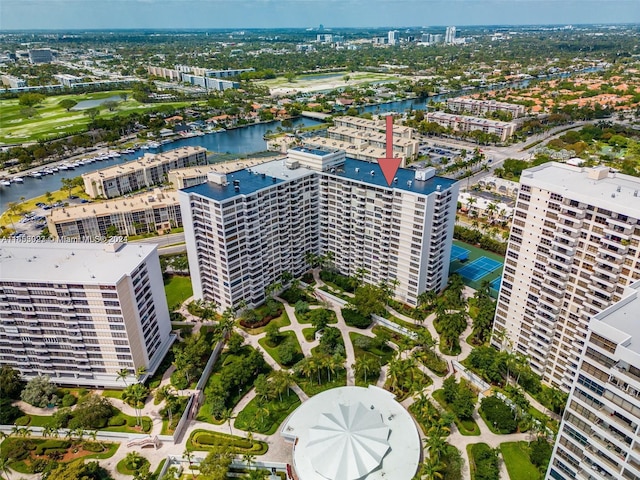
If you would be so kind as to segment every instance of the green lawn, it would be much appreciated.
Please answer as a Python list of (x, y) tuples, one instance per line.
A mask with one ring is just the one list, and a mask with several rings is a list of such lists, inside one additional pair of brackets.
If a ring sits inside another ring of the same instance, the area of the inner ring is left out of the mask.
[(182, 303), (193, 295), (193, 291), (190, 276), (170, 275), (164, 282), (165, 292), (167, 300), (167, 304), (170, 310), (175, 310), (177, 306), (181, 305)]
[(257, 398), (252, 399), (238, 415), (234, 423), (235, 427), (239, 429), (246, 430), (250, 429), (255, 432), (270, 435), (275, 433), (281, 424), (290, 413), (298, 407), (301, 403), (297, 395), (293, 392), (289, 390), (289, 394), (284, 394), (281, 399), (276, 398), (261, 405)]
[(310, 328), (304, 328), (302, 331), (305, 338), (308, 342), (313, 342), (315, 339), (315, 335), (316, 329), (312, 327)]
[(311, 318), (314, 314), (312, 313), (321, 310), (328, 311), (331, 318), (327, 324), (337, 324), (337, 319), (336, 315), (334, 311), (330, 309), (318, 308), (311, 309), (305, 314), (300, 314), (296, 313), (296, 318), (300, 324), (312, 324)]
[(505, 465), (509, 474), (510, 480), (538, 480), (543, 477), (538, 470), (531, 462), (529, 458), (529, 447), (528, 442), (524, 441), (518, 442), (507, 442), (500, 444), (500, 448)]
[[(471, 476), (471, 480), (475, 480), (477, 470), (478, 466), (476, 461), (476, 457), (480, 454), (491, 450), (491, 447), (485, 443), (479, 443), (477, 444), (471, 444), (466, 446), (468, 456)], [(495, 478), (496, 480), (500, 477), (496, 476)], [(499, 475), (499, 469), (498, 472)]]
[(105, 108), (101, 109), (98, 118), (109, 118), (139, 112), (162, 109), (164, 107), (181, 107), (190, 105), (196, 102), (175, 102), (142, 104), (133, 99), (130, 91), (115, 90), (113, 91), (65, 95), (55, 95), (46, 97), (44, 101), (35, 107), (35, 115), (29, 118), (23, 113), (23, 107), (19, 105), (18, 99), (0, 100), (0, 109), (3, 113), (0, 117), (0, 143), (13, 144), (52, 138), (84, 131), (91, 120), (85, 111), (69, 111), (59, 106), (59, 102), (64, 99), (71, 99), (79, 102), (87, 100), (95, 100), (104, 99), (125, 93), (129, 96), (126, 101), (119, 99), (119, 105), (113, 112)]
[[(110, 389), (107, 389), (103, 390), (102, 396), (110, 398), (122, 399), (122, 392), (123, 390)], [(123, 389), (125, 386), (123, 382), (123, 384)]]
[(292, 342), (298, 354), (298, 359), (301, 359), (303, 355), (302, 350), (296, 336), (295, 332), (291, 331), (285, 331), (279, 333), (279, 344), (276, 346), (271, 346), (265, 337), (261, 338), (258, 342), (265, 350), (280, 366), (284, 368), (289, 368), (282, 363), (279, 352), (278, 347), (285, 342)]
[(116, 468), (117, 472), (123, 475), (134, 475), (138, 471), (142, 469), (145, 465), (149, 468), (149, 461), (145, 458), (141, 461), (141, 465), (138, 469), (134, 470), (129, 469), (126, 458), (123, 458), (117, 463)]

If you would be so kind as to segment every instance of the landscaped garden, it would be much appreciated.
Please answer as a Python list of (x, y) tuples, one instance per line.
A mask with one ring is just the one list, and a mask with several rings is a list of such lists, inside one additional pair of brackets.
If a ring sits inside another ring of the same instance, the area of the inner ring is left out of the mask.
[(79, 431), (74, 435), (68, 435), (65, 439), (51, 438), (32, 438), (24, 436), (21, 431), (16, 431), (16, 436), (5, 439), (0, 446), (0, 456), (3, 460), (8, 461), (8, 466), (19, 473), (27, 474), (48, 472), (55, 468), (60, 463), (66, 463), (81, 459), (98, 458), (102, 459), (109, 458), (114, 455), (120, 444), (85, 440), (87, 433)]
[(192, 450), (210, 450), (218, 448), (223, 448), (234, 454), (241, 455), (249, 453), (255, 455), (262, 455), (266, 453), (268, 449), (268, 445), (264, 442), (248, 438), (206, 430), (199, 429), (194, 430), (187, 441), (187, 449)]

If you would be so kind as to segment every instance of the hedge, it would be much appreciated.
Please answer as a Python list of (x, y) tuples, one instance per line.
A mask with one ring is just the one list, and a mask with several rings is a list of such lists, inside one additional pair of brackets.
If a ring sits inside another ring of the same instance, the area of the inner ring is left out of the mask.
[(267, 452), (269, 446), (264, 442), (255, 440), (251, 441), (245, 438), (221, 433), (203, 430), (197, 430), (192, 433), (189, 442), (194, 449), (202, 449), (207, 450), (219, 446), (229, 446), (232, 453), (236, 454), (253, 453), (251, 454), (261, 455)]
[(341, 311), (346, 324), (353, 327), (357, 328), (364, 329), (368, 328), (371, 324), (371, 318), (366, 317), (357, 311), (353, 309), (347, 308), (342, 308)]

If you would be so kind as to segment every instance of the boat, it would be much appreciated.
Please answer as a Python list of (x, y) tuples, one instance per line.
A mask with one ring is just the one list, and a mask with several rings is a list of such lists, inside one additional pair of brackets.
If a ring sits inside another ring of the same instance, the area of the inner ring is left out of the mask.
[(53, 168), (52, 166), (51, 170), (54, 172), (58, 172), (59, 170), (59, 168), (54, 166)]
[(46, 175), (52, 174), (54, 173), (52, 169), (46, 169), (41, 173), (48, 174)]
[(38, 172), (34, 172), (30, 174), (31, 177), (36, 178), (40, 178), (42, 177), (42, 173)]
[(21, 177), (14, 177), (13, 180), (13, 182), (18, 183), (23, 183), (24, 181), (25, 180)]
[(153, 141), (149, 141), (148, 144), (149, 148), (155, 148), (153, 149), (160, 147), (161, 144), (157, 142)]
[(151, 149), (150, 148), (150, 146), (145, 144), (146, 145), (143, 145), (139, 148), (145, 150)]
[(84, 165), (86, 163), (82, 160), (78, 160), (77, 162), (74, 162), (80, 166)]
[(11, 181), (9, 180), (2, 180), (1, 182), (0, 180), (0, 185), (3, 186), (11, 186)]
[(117, 158), (121, 157), (121, 154), (115, 151), (110, 151), (109, 154), (109, 156), (113, 158)]
[(74, 168), (75, 168), (79, 167), (81, 164), (79, 162), (75, 162), (70, 165)]
[(69, 169), (69, 165), (65, 163), (61, 164), (58, 167), (60, 171), (65, 171)]

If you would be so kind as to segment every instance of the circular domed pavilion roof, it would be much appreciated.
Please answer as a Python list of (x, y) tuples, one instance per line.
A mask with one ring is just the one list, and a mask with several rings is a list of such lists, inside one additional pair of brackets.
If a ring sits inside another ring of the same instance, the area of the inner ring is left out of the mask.
[(298, 478), (302, 480), (384, 480), (390, 478), (397, 480), (411, 480), (417, 471), (422, 452), (422, 446), (416, 425), (409, 413), (398, 403), (390, 392), (373, 386), (367, 388), (349, 386), (327, 390), (308, 399), (291, 414), (285, 422), (281, 431), (282, 436), (293, 443), (293, 465)]
[(362, 402), (350, 405), (339, 404), (332, 412), (321, 414), (316, 425), (309, 430), (309, 440), (307, 444), (307, 453), (315, 470), (322, 475), (333, 480), (357, 480), (378, 467), (390, 447), (388, 440), (390, 429), (383, 421), (380, 411), (365, 408)]

